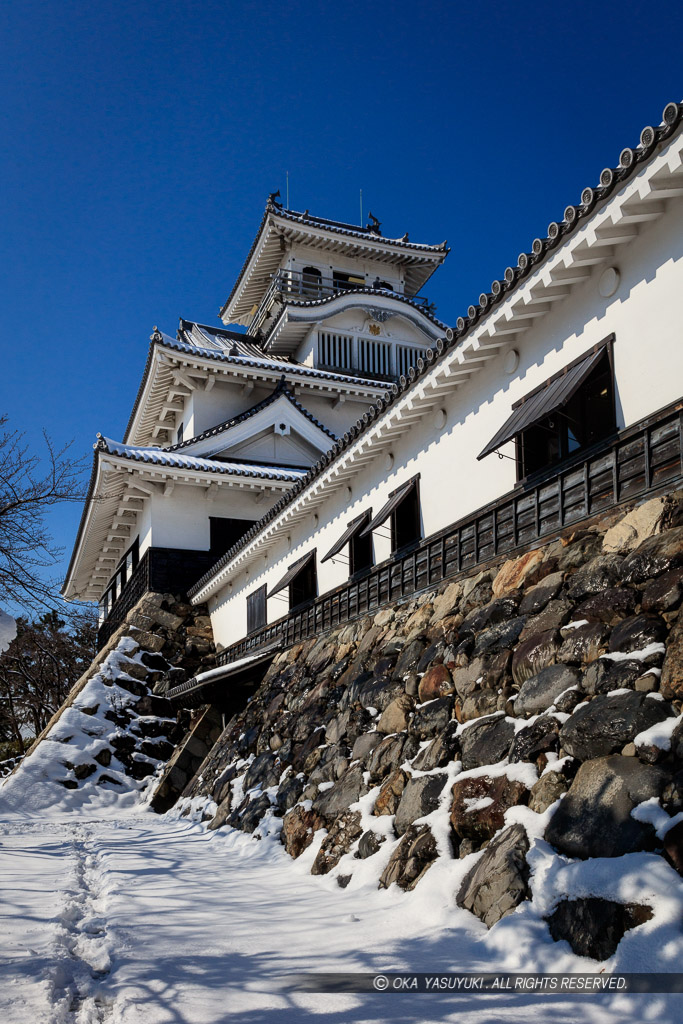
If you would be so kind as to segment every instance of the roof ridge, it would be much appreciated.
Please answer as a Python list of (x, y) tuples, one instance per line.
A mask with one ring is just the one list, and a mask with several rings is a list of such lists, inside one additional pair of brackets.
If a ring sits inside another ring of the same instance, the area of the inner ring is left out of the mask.
[(283, 302), (283, 308), (290, 306), (302, 308), (319, 307), (349, 295), (358, 294), (389, 297), (409, 305), (418, 312), (422, 313), (425, 317), (439, 327), (446, 330), (447, 324), (435, 316), (427, 307), (419, 305), (416, 301), (421, 296), (407, 296), (401, 293), (383, 289), (374, 288), (370, 286), (360, 286), (341, 290), (331, 295), (313, 299), (286, 298)]
[[(259, 463), (255, 460), (227, 460), (223, 461), (207, 456), (184, 455), (161, 448), (130, 445), (115, 441), (98, 433), (94, 446), (96, 457), (100, 452), (117, 457), (135, 461), (174, 467), (173, 458), (191, 460), (205, 465), (194, 466), (186, 465), (185, 469), (196, 469), (211, 472), (226, 473), (230, 472), (235, 475), (271, 478), (277, 478), (280, 473), (298, 478), (307, 471), (300, 467), (282, 467), (274, 463)], [(246, 465), (256, 469), (258, 465), (266, 466), (270, 472), (252, 472), (238, 467)], [(150, 454), (150, 459), (138, 457), (137, 453)]]

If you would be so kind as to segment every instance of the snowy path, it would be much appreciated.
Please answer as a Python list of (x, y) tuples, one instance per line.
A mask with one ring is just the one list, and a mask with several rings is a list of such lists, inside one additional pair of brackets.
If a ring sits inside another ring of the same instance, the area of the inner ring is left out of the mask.
[(347, 1024), (390, 1020), (402, 1024), (443, 1021), (477, 1024), (520, 1021), (613, 1024), (640, 1021), (672, 1022), (680, 1018), (680, 997), (577, 996), (572, 1000), (555, 996), (325, 995), (290, 991), (286, 976), (301, 971), (460, 970), (514, 969), (509, 955), (496, 957), (483, 930), (447, 927), (454, 912), (445, 903), (438, 927), (433, 906), (422, 921), (399, 892), (340, 891), (333, 881), (309, 876), (304, 859), (294, 865), (276, 843), (228, 831), (212, 834), (184, 820), (124, 812), (115, 817), (89, 818), (75, 813), (38, 822), (12, 818), (0, 823), (0, 856), (3, 902), (0, 926), (0, 1020), (5, 1024), (204, 1024), (226, 1021)]

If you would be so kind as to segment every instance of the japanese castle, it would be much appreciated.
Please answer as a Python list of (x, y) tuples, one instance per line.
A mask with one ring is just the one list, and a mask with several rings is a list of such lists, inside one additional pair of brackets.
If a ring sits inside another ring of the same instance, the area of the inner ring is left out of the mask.
[[(496, 558), (522, 550), (620, 504), (662, 490), (681, 477), (683, 378), (680, 303), (683, 285), (683, 105), (671, 102), (661, 116), (550, 223), (546, 235), (527, 241), (515, 266), (508, 267), (450, 327), (440, 321), (421, 290), (449, 253), (446, 244), (427, 245), (383, 236), (376, 219), (360, 227), (290, 211), (271, 194), (247, 259), (221, 312), (221, 329), (181, 320), (175, 339), (154, 330), (143, 379), (122, 441), (97, 436), (90, 489), (63, 593), (67, 599), (99, 600), (103, 644), (145, 590), (181, 592), (209, 608), (219, 662), (227, 670), (272, 657), (273, 651)], [(208, 685), (200, 676), (178, 689), (199, 699)]]

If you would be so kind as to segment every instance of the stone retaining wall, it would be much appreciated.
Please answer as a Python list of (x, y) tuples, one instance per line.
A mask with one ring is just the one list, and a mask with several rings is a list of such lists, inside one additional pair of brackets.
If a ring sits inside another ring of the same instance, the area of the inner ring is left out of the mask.
[[(315, 841), (314, 874), (333, 874), (341, 886), (347, 884), (360, 860), (376, 857), (378, 885), (413, 889), (439, 856), (474, 857), (457, 895), (457, 902), (491, 926), (530, 896), (528, 851), (534, 829), (509, 819), (515, 807), (543, 818), (546, 841), (567, 858), (614, 857), (645, 849), (663, 855), (683, 874), (683, 823), (655, 828), (651, 813), (630, 813), (646, 801), (667, 821), (683, 809), (683, 620), (683, 491), (570, 534), (502, 565), (396, 605), (279, 654), (249, 705), (231, 720), (184, 794), (186, 812), (200, 808), (212, 829), (227, 824), (250, 833), (279, 828), (285, 849), (295, 858)], [(548, 926), (554, 938), (567, 938), (578, 953), (603, 958), (627, 929), (647, 920), (647, 907), (576, 899), (569, 909), (561, 904)], [(437, 811), (447, 813), (448, 850), (431, 826)]]
[[(100, 737), (102, 742), (92, 762), (81, 756), (71, 760), (66, 749), (60, 753), (60, 762), (65, 769), (64, 777), (55, 780), (74, 790), (98, 783), (120, 784), (114, 773), (101, 771), (113, 764), (120, 773), (138, 781), (152, 775), (174, 752), (192, 726), (195, 718), (185, 711), (178, 715), (164, 695), (165, 689), (215, 665), (215, 647), (206, 606), (195, 607), (173, 595), (150, 592), (142, 597), (72, 689), (64, 703), (28, 751), (27, 758), (46, 740), (52, 740), (63, 732)], [(90, 691), (96, 692), (98, 682), (109, 688), (107, 699), (109, 706), (101, 709), (95, 697), (89, 698)], [(72, 715), (71, 710), (82, 713), (82, 728), (72, 729), (81, 719)], [(69, 728), (61, 728), (68, 713)], [(101, 717), (95, 734), (95, 716)], [(60, 743), (70, 743), (69, 739), (58, 738)], [(15, 770), (21, 770), (21, 761)]]

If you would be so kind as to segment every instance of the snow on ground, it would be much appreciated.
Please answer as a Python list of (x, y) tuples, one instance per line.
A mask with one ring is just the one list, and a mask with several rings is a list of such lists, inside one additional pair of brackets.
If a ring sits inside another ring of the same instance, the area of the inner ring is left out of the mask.
[[(102, 784), (99, 772), (76, 790), (59, 786), (65, 753), (75, 762), (90, 761), (112, 722), (104, 717), (108, 708), (131, 698), (117, 683), (134, 656), (124, 643), (101, 667), (32, 755), (0, 787), (0, 873), (3, 894), (0, 925), (0, 1023), (5, 1024), (216, 1024), (220, 1022), (361, 1024), (365, 1022), (495, 1024), (499, 1021), (578, 1024), (672, 1023), (680, 1019), (680, 996), (429, 993), (309, 993), (292, 983), (301, 973), (560, 971), (571, 972), (676, 971), (683, 955), (683, 883), (662, 857), (645, 853), (612, 860), (570, 861), (556, 854), (541, 837), (553, 808), (540, 815), (520, 806), (507, 811), (506, 824), (521, 821), (531, 840), (532, 898), (490, 930), (455, 904), (455, 894), (478, 854), (456, 861), (449, 856), (448, 793), (460, 767), (453, 765), (440, 807), (427, 817), (442, 854), (411, 893), (377, 889), (377, 880), (396, 845), (390, 817), (369, 818), (377, 791), (372, 789), (357, 803), (364, 823), (387, 837), (375, 856), (354, 862), (349, 887), (341, 890), (336, 877), (349, 868), (342, 863), (325, 877), (310, 876), (311, 865), (326, 833), (322, 829), (299, 859), (293, 862), (279, 842), (279, 820), (269, 813), (253, 836), (227, 828), (210, 833), (200, 821), (204, 800), (158, 817), (146, 807), (149, 784), (131, 781), (113, 762), (107, 769), (120, 785)], [(614, 957), (602, 964), (574, 956), (567, 943), (553, 943), (543, 920), (561, 898), (598, 894), (619, 901), (646, 902), (654, 908), (653, 919), (625, 934)], [(530, 766), (501, 764), (459, 775), (534, 773)], [(673, 823), (657, 804), (646, 811), (661, 834)]]
[[(260, 839), (229, 829), (208, 833), (201, 824), (174, 815), (156, 816), (138, 798), (137, 807), (104, 808), (104, 816), (57, 806), (32, 818), (0, 809), (0, 853), (4, 894), (0, 930), (0, 1019), (5, 1024), (217, 1024), (224, 1021), (347, 1024), (390, 1020), (404, 1024), (443, 1021), (476, 1024), (525, 1021), (600, 1024), (680, 1020), (680, 996), (577, 995), (325, 994), (292, 990), (291, 977), (302, 972), (554, 970), (594, 971), (594, 963), (575, 957), (566, 945), (551, 943), (528, 903), (490, 931), (454, 904), (454, 891), (462, 864), (443, 861), (433, 866), (413, 893), (376, 889), (376, 875), (341, 890), (333, 879), (308, 874), (318, 840), (294, 863), (272, 833)], [(597, 876), (621, 898), (646, 892), (663, 907), (658, 930), (628, 932), (606, 970), (673, 970), (680, 961), (680, 900), (667, 896), (674, 874), (659, 857), (637, 854), (617, 881), (611, 861), (568, 863), (538, 846), (533, 865), (548, 905), (559, 892), (591, 890)]]

